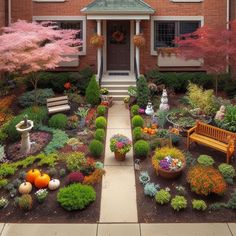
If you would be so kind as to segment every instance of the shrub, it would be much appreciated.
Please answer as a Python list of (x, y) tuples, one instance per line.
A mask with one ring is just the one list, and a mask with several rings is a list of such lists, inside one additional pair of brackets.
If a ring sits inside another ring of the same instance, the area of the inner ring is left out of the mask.
[(195, 209), (201, 211), (205, 211), (207, 208), (207, 206), (205, 202), (206, 201), (193, 199), (192, 201), (192, 205), (193, 209)]
[(82, 183), (84, 179), (84, 175), (80, 172), (71, 172), (68, 176), (68, 182), (69, 184), (74, 183)]
[(214, 203), (209, 206), (209, 210), (212, 211), (216, 211), (220, 210), (224, 207), (224, 203), (221, 203), (218, 202)]
[(141, 108), (145, 108), (147, 105), (149, 97), (149, 91), (147, 82), (144, 76), (140, 76), (137, 82), (137, 103)]
[(39, 190), (35, 192), (35, 194), (36, 198), (39, 203), (43, 203), (47, 197), (48, 195), (48, 190), (46, 189), (39, 189)]
[(233, 184), (233, 178), (235, 177), (236, 173), (236, 172), (233, 166), (225, 163), (223, 163), (219, 165), (218, 168), (218, 169), (223, 176), (227, 183), (232, 184)]
[(95, 134), (95, 139), (101, 142), (103, 142), (105, 138), (105, 130), (103, 129), (96, 129)]
[(181, 161), (182, 163), (185, 162), (185, 158), (184, 153), (180, 150), (176, 148), (162, 147), (164, 148), (156, 149), (156, 150), (152, 158), (152, 164), (155, 170), (157, 171), (159, 167), (159, 162), (165, 158), (165, 157), (170, 156), (175, 159), (177, 159)]
[(211, 166), (213, 165), (215, 161), (214, 160), (211, 156), (205, 155), (200, 155), (197, 160), (198, 163), (203, 166)]
[(138, 140), (142, 139), (143, 135), (142, 128), (140, 127), (135, 127), (133, 130), (133, 134), (134, 140)]
[(33, 204), (33, 201), (31, 195), (27, 194), (23, 194), (20, 198), (19, 196), (18, 204), (21, 209), (26, 210), (26, 211), (31, 209)]
[(8, 184), (8, 180), (6, 179), (0, 179), (0, 189), (4, 187)]
[[(37, 89), (36, 93), (37, 99), (37, 105), (43, 106), (47, 104), (46, 103), (47, 98), (53, 97), (55, 95), (52, 89)], [(35, 103), (35, 92), (34, 90), (32, 91), (26, 92), (22, 95), (19, 98), (19, 102), (20, 106), (24, 107), (28, 107), (34, 105)]]
[(176, 195), (171, 201), (171, 205), (174, 210), (179, 211), (183, 209), (187, 208), (187, 201), (185, 197), (183, 196)]
[(71, 152), (73, 153), (66, 154), (66, 165), (68, 170), (71, 171), (76, 171), (80, 170), (85, 163), (86, 163), (86, 159), (84, 153), (80, 152)]
[(66, 174), (66, 170), (63, 168), (59, 170), (59, 173), (60, 177), (64, 177)]
[(154, 185), (156, 184), (152, 183), (149, 182), (145, 184), (144, 189), (144, 194), (148, 196), (153, 197), (155, 196), (159, 188), (159, 185)]
[(145, 157), (147, 157), (150, 151), (150, 147), (149, 143), (144, 140), (141, 140), (137, 141), (134, 145), (134, 152), (136, 156), (140, 158)]
[(206, 195), (206, 196), (211, 193), (219, 194), (219, 195), (223, 194), (226, 190), (226, 184), (224, 179), (218, 170), (211, 166), (206, 166), (196, 165), (192, 167), (188, 170), (187, 177), (187, 181), (190, 185), (192, 191), (200, 195)]
[(16, 167), (12, 165), (7, 163), (4, 163), (0, 165), (0, 177), (6, 177), (12, 175), (16, 172), (17, 168)]
[(132, 116), (140, 114), (139, 113), (139, 109), (140, 109), (139, 105), (133, 105), (131, 108), (131, 112)]
[(92, 185), (97, 183), (101, 182), (103, 174), (104, 176), (105, 174), (105, 170), (103, 169), (96, 169), (91, 175), (85, 176), (83, 183), (84, 184)]
[(105, 129), (107, 124), (107, 122), (105, 118), (101, 116), (97, 118), (96, 117), (95, 124), (96, 128), (99, 129)]
[(86, 101), (93, 106), (98, 105), (100, 102), (100, 91), (99, 86), (95, 78), (95, 75), (93, 75), (90, 80), (90, 81), (86, 90)]
[(53, 167), (57, 164), (56, 163), (58, 156), (57, 154), (53, 153), (46, 155), (42, 153), (38, 155), (37, 158), (38, 159), (40, 159), (39, 163), (38, 161), (38, 166), (46, 166)]
[(8, 199), (4, 197), (1, 197), (0, 200), (0, 209), (3, 208), (5, 208), (9, 203)]
[(66, 210), (70, 211), (77, 210), (81, 210), (87, 207), (91, 202), (95, 201), (96, 197), (96, 193), (93, 187), (91, 186), (84, 185), (80, 184), (72, 184), (68, 186), (60, 189), (57, 195), (57, 200), (62, 207)]
[(87, 176), (93, 173), (96, 167), (95, 166), (95, 160), (92, 158), (87, 158), (86, 160), (86, 164), (84, 165), (83, 166), (80, 171), (81, 171), (81, 173), (85, 176)]
[(65, 130), (67, 123), (68, 118), (67, 117), (66, 115), (62, 114), (58, 113), (60, 114), (56, 114), (54, 115), (50, 118), (48, 123), (49, 127), (51, 127), (57, 129)]
[(128, 95), (130, 96), (137, 97), (137, 87), (131, 86), (129, 86), (128, 89)]
[(89, 145), (89, 150), (92, 155), (93, 156), (97, 158), (101, 156), (104, 150), (104, 146), (103, 143), (102, 143), (99, 141), (94, 139), (94, 140), (91, 141)]
[(169, 203), (171, 198), (171, 194), (167, 191), (163, 189), (162, 189), (156, 193), (155, 198), (156, 202), (162, 205)]
[(107, 110), (106, 106), (100, 105), (97, 107), (97, 115), (100, 116), (104, 116), (106, 114), (106, 110)]
[(56, 176), (57, 174), (57, 169), (54, 167), (51, 168), (47, 171), (49, 176), (52, 177)]
[(135, 115), (132, 119), (132, 125), (134, 128), (137, 127), (143, 127), (144, 123), (144, 119), (139, 115)]
[(231, 192), (231, 197), (227, 204), (226, 205), (227, 208), (235, 210), (236, 208), (236, 189), (232, 194)]

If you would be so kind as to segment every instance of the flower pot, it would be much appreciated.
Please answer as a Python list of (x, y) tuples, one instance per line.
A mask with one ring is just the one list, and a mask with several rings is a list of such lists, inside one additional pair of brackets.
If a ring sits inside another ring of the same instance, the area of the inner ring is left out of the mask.
[(182, 167), (175, 171), (166, 170), (159, 167), (158, 168), (156, 171), (156, 174), (161, 176), (162, 177), (166, 179), (175, 179), (179, 177), (184, 169), (185, 169), (186, 165), (186, 162), (183, 162), (183, 166)]
[(118, 161), (124, 161), (126, 156), (126, 154), (122, 154), (118, 152), (114, 152), (115, 156), (115, 159)]

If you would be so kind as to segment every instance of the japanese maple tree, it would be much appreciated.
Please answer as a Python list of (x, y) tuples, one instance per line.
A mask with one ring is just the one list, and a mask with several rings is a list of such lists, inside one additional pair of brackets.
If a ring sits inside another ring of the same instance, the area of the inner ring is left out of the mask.
[(230, 41), (232, 36), (232, 32), (224, 28), (213, 28), (207, 26), (203, 26), (194, 32), (189, 34), (183, 35), (177, 38), (176, 41), (178, 45), (177, 54), (187, 60), (202, 60), (202, 66), (207, 72), (215, 75), (215, 91), (217, 95), (218, 83), (219, 75), (225, 72), (228, 64), (229, 66), (229, 61), (230, 49)]
[(78, 53), (78, 48), (81, 44), (81, 40), (75, 38), (79, 31), (73, 30), (60, 30), (54, 23), (50, 22), (39, 23), (35, 22), (30, 23), (20, 20), (3, 29), (3, 33), (0, 37), (0, 72), (15, 72), (24, 75), (30, 75), (31, 81), (35, 91), (35, 103), (37, 103), (36, 91), (39, 78), (39, 74), (38, 72), (46, 70), (52, 70), (58, 67), (59, 63), (63, 61), (69, 61), (73, 60), (67, 55)]

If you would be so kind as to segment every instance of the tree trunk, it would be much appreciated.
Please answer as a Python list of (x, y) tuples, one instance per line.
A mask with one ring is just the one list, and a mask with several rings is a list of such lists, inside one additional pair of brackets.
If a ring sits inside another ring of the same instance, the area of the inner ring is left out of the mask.
[(218, 75), (215, 75), (215, 93), (217, 97), (218, 91)]
[(33, 86), (34, 90), (34, 105), (37, 106), (38, 105), (37, 98), (37, 87), (38, 83), (39, 75), (35, 73), (32, 73), (31, 76), (31, 82)]

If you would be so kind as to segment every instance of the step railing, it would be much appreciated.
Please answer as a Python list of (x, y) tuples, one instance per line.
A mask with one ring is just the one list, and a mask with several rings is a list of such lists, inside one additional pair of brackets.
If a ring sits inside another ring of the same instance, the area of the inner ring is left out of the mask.
[(99, 72), (98, 78), (99, 84), (100, 87), (101, 85), (103, 73), (103, 57), (101, 57), (101, 62)]

